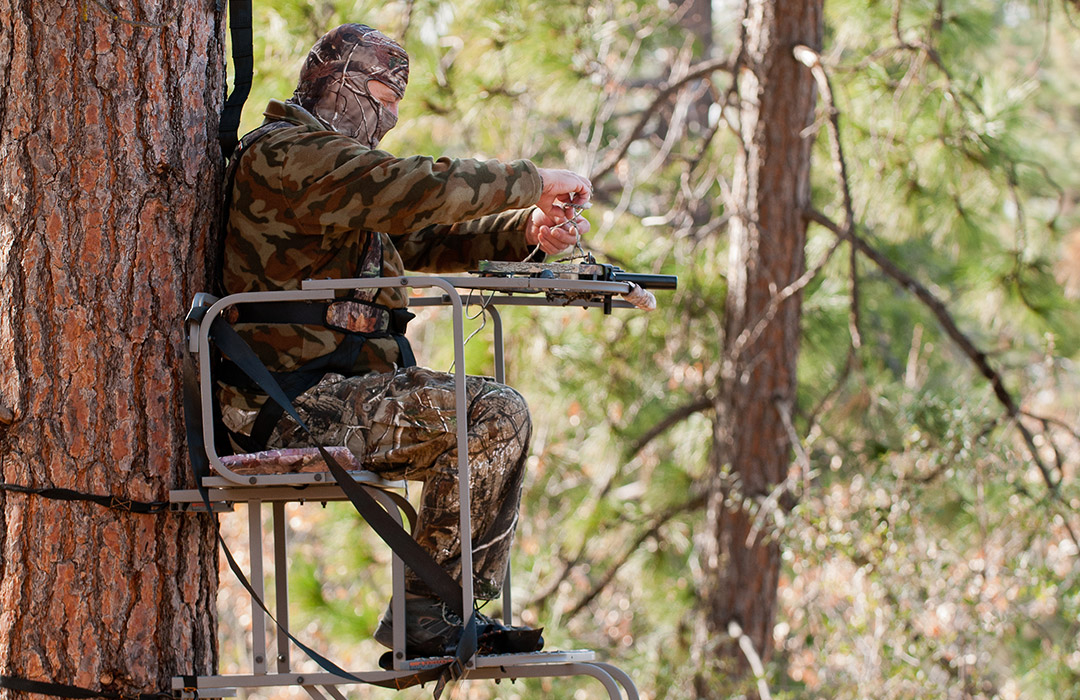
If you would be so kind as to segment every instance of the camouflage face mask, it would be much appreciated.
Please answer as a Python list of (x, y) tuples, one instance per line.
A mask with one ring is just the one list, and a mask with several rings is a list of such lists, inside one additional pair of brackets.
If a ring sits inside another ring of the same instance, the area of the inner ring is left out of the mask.
[(345, 24), (327, 33), (315, 44), (302, 67), (297, 87), (290, 101), (298, 104), (318, 118), (328, 128), (353, 137), (374, 149), (381, 139), (397, 123), (397, 117), (369, 92), (368, 82), (374, 80), (386, 85), (399, 99), (403, 97), (408, 78), (408, 55), (401, 46), (373, 28), (358, 24)]

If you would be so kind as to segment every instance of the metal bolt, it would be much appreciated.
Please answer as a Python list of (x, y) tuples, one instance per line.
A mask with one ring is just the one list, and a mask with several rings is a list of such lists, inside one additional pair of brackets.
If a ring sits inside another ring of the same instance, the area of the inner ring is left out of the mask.
[(257, 482), (257, 477), (252, 476), (252, 477), (249, 478), (249, 483), (253, 485), (255, 485)]
[(260, 664), (264, 662), (264, 657), (261, 655), (259, 655), (255, 657), (255, 662), (259, 664)]

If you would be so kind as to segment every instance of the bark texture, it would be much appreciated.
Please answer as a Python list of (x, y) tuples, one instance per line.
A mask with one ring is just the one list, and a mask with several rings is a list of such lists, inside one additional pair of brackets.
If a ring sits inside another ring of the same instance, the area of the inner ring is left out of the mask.
[[(168, 490), (188, 484), (180, 383), (181, 319), (192, 294), (203, 287), (208, 236), (216, 220), (220, 160), (215, 135), (222, 88), (222, 34), (215, 1), (0, 0), (0, 446), (0, 481), (31, 487), (59, 487), (144, 501), (166, 501)], [(128, 692), (167, 691), (173, 674), (210, 671), (215, 660), (216, 551), (210, 517), (178, 514), (141, 515), (0, 490), (0, 674)]]
[[(791, 445), (783, 417), (795, 400), (802, 295), (794, 293), (782, 301), (784, 290), (804, 272), (805, 211), (810, 199), (809, 171), (812, 137), (805, 132), (812, 122), (816, 93), (810, 71), (796, 61), (791, 50), (800, 43), (818, 49), (822, 40), (822, 0), (748, 0), (746, 10), (736, 84), (741, 149), (732, 182), (728, 292), (725, 308), (724, 361), (718, 394), (716, 430), (703, 550), (704, 629), (697, 639), (702, 663), (728, 673), (749, 668), (749, 656), (730, 635), (734, 621), (751, 642), (757, 655), (766, 659), (771, 649), (781, 551), (771, 529), (776, 508), (785, 506), (785, 498), (775, 502), (774, 490), (786, 479), (791, 461)], [(708, 680), (703, 677), (700, 695), (711, 698)]]

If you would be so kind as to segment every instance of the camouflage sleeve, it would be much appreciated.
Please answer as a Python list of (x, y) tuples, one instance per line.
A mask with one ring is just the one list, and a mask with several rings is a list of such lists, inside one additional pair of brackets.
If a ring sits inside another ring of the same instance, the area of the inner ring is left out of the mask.
[(418, 156), (399, 158), (385, 152), (366, 149), (350, 139), (326, 132), (319, 132), (291, 139), (281, 165), (282, 184), (289, 197), (292, 211), (302, 229), (325, 234), (345, 230), (365, 230), (400, 236), (436, 224), (451, 225), (506, 211), (529, 207), (539, 199), (542, 184), (535, 166), (527, 160), (509, 162), (440, 158)]
[(429, 226), (414, 233), (391, 237), (407, 269), (417, 272), (434, 273), (456, 272), (476, 269), (480, 260), (522, 261), (531, 251), (525, 240), (525, 227), (532, 208), (491, 215), (460, 224), (450, 226), (440, 225)]

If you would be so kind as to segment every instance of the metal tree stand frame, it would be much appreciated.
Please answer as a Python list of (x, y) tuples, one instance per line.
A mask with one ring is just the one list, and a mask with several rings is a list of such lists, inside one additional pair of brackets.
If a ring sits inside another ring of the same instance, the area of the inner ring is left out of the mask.
[[(304, 281), (301, 290), (234, 294), (220, 299), (200, 293), (193, 304), (206, 312), (188, 324), (188, 349), (197, 360), (203, 439), (212, 474), (204, 477), (201, 484), (213, 509), (230, 510), (235, 503), (247, 505), (250, 554), (249, 585), (263, 599), (265, 571), (273, 571), (275, 616), (282, 629), (289, 628), (286, 502), (347, 500), (329, 471), (297, 473), (238, 473), (215, 451), (211, 324), (231, 306), (272, 301), (333, 301), (337, 292), (364, 288), (399, 287), (434, 290), (434, 295), (412, 298), (409, 306), (447, 306), (452, 307), (457, 415), (466, 416), (463, 290), (483, 292), (486, 311), (491, 316), (495, 353), (495, 380), (504, 382), (503, 333), (497, 305), (632, 307), (612, 297), (632, 291), (629, 282), (529, 277), (439, 276), (410, 276), (402, 277)], [(355, 679), (327, 672), (301, 673), (291, 670), (289, 638), (279, 632), (275, 650), (267, 650), (267, 615), (252, 598), (251, 673), (173, 678), (173, 689), (178, 697), (225, 697), (244, 689), (300, 686), (315, 700), (345, 700), (339, 685), (391, 681), (452, 661), (449, 657), (405, 659), (404, 624), (394, 625), (393, 668), (349, 672)], [(594, 650), (573, 650), (474, 656), (457, 680), (590, 676), (601, 682), (610, 700), (637, 700), (638, 694), (631, 677), (613, 665), (599, 661)], [(412, 510), (393, 494), (403, 483), (385, 481), (370, 471), (350, 471), (353, 476), (401, 525), (403, 512), (411, 520)], [(457, 421), (461, 542), (471, 542), (470, 495), (466, 420)], [(392, 560), (393, 593), (391, 605), (394, 620), (405, 620), (404, 564), (395, 553)], [(461, 546), (462, 609), (473, 610), (473, 571), (471, 546)], [(192, 489), (169, 492), (174, 509), (205, 509), (202, 491)], [(262, 508), (267, 502), (272, 509), (273, 551), (264, 562)], [(513, 618), (509, 570), (502, 598), (504, 619), (509, 623)]]

